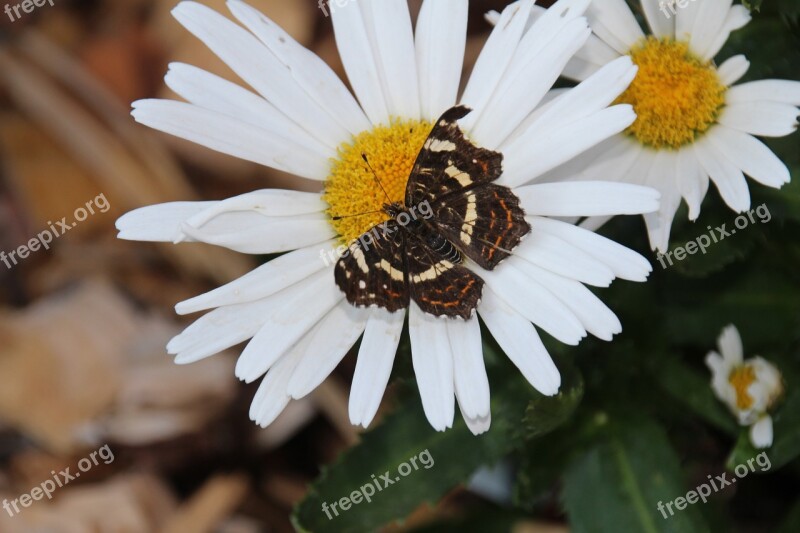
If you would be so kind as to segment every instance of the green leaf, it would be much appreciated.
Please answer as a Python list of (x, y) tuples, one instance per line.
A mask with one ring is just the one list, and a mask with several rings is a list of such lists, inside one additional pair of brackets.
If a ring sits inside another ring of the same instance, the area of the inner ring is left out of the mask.
[(563, 500), (574, 533), (595, 532), (692, 532), (708, 530), (695, 506), (689, 505), (685, 510), (676, 510), (672, 517), (665, 508), (666, 519), (658, 509), (659, 502), (666, 503), (686, 495), (687, 490), (680, 478), (680, 465), (664, 430), (650, 419), (621, 414), (609, 419), (595, 446), (572, 463), (567, 471), (564, 481)]
[[(757, 16), (745, 27), (732, 33), (727, 43), (716, 59), (718, 65), (725, 59), (738, 54), (744, 54), (751, 63), (750, 68), (742, 81), (777, 78), (778, 79), (797, 79), (800, 74), (800, 52), (797, 45), (797, 36), (792, 34), (790, 15), (800, 13), (800, 3), (795, 0), (786, 0), (785, 4), (775, 16)], [(763, 5), (763, 11), (779, 11), (768, 4)]]
[(710, 339), (726, 325), (730, 323), (736, 324), (744, 337), (752, 344), (771, 343), (786, 337), (787, 332), (796, 331), (800, 317), (800, 290), (797, 284), (789, 280), (779, 272), (766, 267), (768, 257), (749, 260), (747, 267), (703, 280), (681, 279), (665, 287), (662, 304), (664, 323), (668, 337), (674, 342), (692, 342), (698, 345), (711, 347)]
[[(490, 370), (492, 389), (492, 422), (490, 431), (478, 437), (473, 436), (458, 414), (452, 429), (442, 432), (433, 431), (425, 417), (419, 399), (415, 398), (395, 411), (377, 428), (364, 434), (362, 442), (344, 453), (333, 465), (325, 469), (293, 514), (293, 524), (301, 531), (352, 532), (370, 531), (394, 520), (402, 519), (424, 502), (434, 503), (454, 487), (463, 482), (480, 466), (494, 463), (523, 444), (526, 433), (535, 433), (539, 412), (543, 418), (538, 435), (557, 427), (556, 412), (568, 417), (574, 407), (562, 409), (553, 403), (546, 402), (515, 369), (507, 361)], [(323, 501), (329, 506), (371, 482), (388, 472), (394, 483), (375, 492), (370, 503), (363, 501), (336, 516), (331, 512), (331, 520), (323, 510)], [(434, 462), (432, 467), (413, 470), (405, 477), (400, 477), (399, 466), (426, 450)], [(553, 402), (572, 402), (577, 394), (571, 387), (581, 387), (579, 376), (576, 385), (564, 384), (563, 400)], [(500, 358), (490, 343), (483, 348), (488, 352), (486, 359)]]
[(703, 376), (675, 358), (664, 358), (658, 368), (657, 381), (674, 399), (687, 407), (693, 412), (720, 430), (731, 435), (736, 435), (738, 431), (738, 426), (732, 416), (714, 395), (710, 385), (710, 374)]
[(742, 4), (752, 12), (755, 11), (760, 11), (761, 3), (762, 5), (763, 0), (742, 0)]
[(535, 438), (549, 433), (563, 424), (573, 413), (583, 398), (584, 386), (582, 377), (574, 365), (563, 362), (560, 366), (562, 378), (562, 385), (557, 395), (549, 397), (541, 395), (528, 403), (523, 421), (527, 439)]

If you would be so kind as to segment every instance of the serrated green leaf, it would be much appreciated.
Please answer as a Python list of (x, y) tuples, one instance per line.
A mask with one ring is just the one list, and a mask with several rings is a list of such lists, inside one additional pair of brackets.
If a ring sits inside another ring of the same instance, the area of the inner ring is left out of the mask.
[(535, 438), (549, 433), (563, 424), (573, 413), (579, 404), (583, 396), (584, 386), (582, 377), (574, 365), (565, 363), (560, 366), (562, 378), (562, 385), (557, 395), (549, 397), (541, 396), (533, 399), (528, 403), (523, 421), (523, 426), (526, 432), (526, 439)]
[(686, 494), (687, 490), (680, 476), (680, 465), (664, 430), (650, 419), (625, 415), (612, 415), (595, 446), (571, 463), (564, 480), (563, 498), (573, 533), (621, 531), (632, 531), (649, 533), (670, 532), (696, 532), (708, 530), (697, 510), (691, 506), (665, 518), (657, 507), (660, 502), (666, 503)]

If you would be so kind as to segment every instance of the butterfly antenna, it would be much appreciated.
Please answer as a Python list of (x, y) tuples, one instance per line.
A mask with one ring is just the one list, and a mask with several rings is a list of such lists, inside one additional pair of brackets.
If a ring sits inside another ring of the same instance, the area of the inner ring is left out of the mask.
[(383, 212), (383, 210), (374, 210), (376, 211), (371, 211), (363, 213), (348, 215), (340, 216), (336, 216), (332, 217), (332, 220), (339, 220), (347, 218), (357, 217), (366, 215), (370, 214), (379, 213)]
[(376, 181), (385, 195), (389, 204), (393, 203), (390, 197), (379, 179), (377, 174), (374, 169), (371, 165), (366, 154), (362, 152), (362, 158), (365, 162), (367, 166), (372, 173)]

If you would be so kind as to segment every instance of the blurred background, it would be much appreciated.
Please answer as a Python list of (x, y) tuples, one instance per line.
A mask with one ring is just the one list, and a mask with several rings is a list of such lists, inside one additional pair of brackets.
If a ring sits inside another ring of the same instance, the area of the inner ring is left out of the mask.
[[(269, 429), (259, 429), (248, 419), (248, 408), (256, 387), (236, 382), (233, 371), (236, 353), (227, 353), (187, 367), (175, 367), (163, 346), (194, 317), (180, 318), (172, 310), (176, 303), (238, 277), (253, 268), (258, 259), (199, 244), (155, 245), (117, 241), (113, 222), (122, 214), (140, 206), (176, 200), (216, 200), (267, 187), (302, 187), (302, 183), (276, 171), (225, 156), (137, 125), (129, 115), (130, 103), (139, 98), (172, 97), (161, 80), (170, 61), (184, 61), (236, 81), (231, 71), (169, 15), (177, 0), (53, 0), (14, 20), (0, 12), (0, 250), (8, 254), (24, 245), (31, 251), (0, 258), (0, 379), (0, 500), (15, 500), (67, 468), (83, 474), (55, 492), (52, 501), (37, 501), (15, 513), (0, 509), (0, 532), (233, 532), (292, 531), (289, 515), (321, 468), (360, 438), (347, 416), (347, 394), (355, 360), (350, 356), (310, 398), (293, 403)], [(257, 7), (342, 73), (330, 24), (314, 0), (252, 0)], [(433, 508), (424, 504), (403, 526), (411, 529), (443, 516), (456, 516), (481, 498), (461, 487)], [(468, 72), (489, 29), (481, 13), (504, 6), (502, 1), (472, 2), (466, 66)], [(58, 221), (85, 218), (46, 246), (28, 243), (43, 231), (64, 232)], [(114, 458), (79, 471), (79, 461), (107, 444)], [(518, 531), (563, 531), (553, 510), (554, 527), (519, 522)], [(223, 0), (203, 0), (205, 4), (227, 14)], [(390, 387), (383, 408), (393, 403)], [(414, 15), (422, 2), (410, 1)]]

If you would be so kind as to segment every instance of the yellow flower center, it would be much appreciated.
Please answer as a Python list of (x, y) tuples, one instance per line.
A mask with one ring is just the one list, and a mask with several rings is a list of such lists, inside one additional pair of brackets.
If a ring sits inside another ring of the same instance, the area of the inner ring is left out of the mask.
[[(387, 126), (378, 126), (355, 137), (351, 142), (345, 143), (338, 149), (338, 156), (333, 162), (332, 170), (326, 181), (323, 198), (330, 206), (328, 213), (331, 218), (331, 223), (344, 243), (350, 243), (373, 227), (390, 218), (381, 210), (387, 202), (386, 193), (393, 202), (404, 203), (407, 182), (416, 158), (434, 125), (424, 121), (395, 119)], [(375, 176), (370, 169), (363, 157), (367, 158)]]
[(636, 77), (629, 87), (614, 103), (632, 104), (638, 118), (626, 131), (644, 145), (657, 149), (676, 149), (693, 142), (714, 124), (724, 103), (725, 88), (712, 64), (693, 55), (689, 50), (688, 43), (650, 36), (632, 49), (630, 56), (639, 69)]
[(750, 394), (747, 391), (750, 385), (755, 382), (756, 378), (755, 372), (751, 366), (740, 366), (733, 370), (729, 376), (729, 383), (733, 386), (736, 393), (736, 401), (738, 409), (749, 409), (752, 405), (754, 401)]

